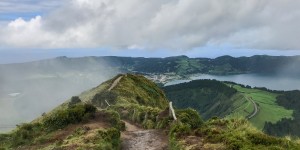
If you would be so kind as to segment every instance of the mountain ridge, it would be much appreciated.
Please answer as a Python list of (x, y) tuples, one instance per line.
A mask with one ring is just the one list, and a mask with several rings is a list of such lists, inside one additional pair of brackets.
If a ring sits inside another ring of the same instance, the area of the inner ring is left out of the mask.
[[(33, 71), (40, 68), (48, 67), (59, 70), (59, 68), (55, 68), (55, 66), (65, 66), (61, 68), (68, 68), (72, 70), (76, 70), (84, 68), (89, 68), (88, 65), (96, 66), (100, 66), (104, 65), (108, 68), (118, 68), (122, 72), (130, 72), (134, 71), (142, 73), (165, 73), (174, 72), (180, 75), (183, 75), (197, 73), (203, 73), (219, 75), (230, 74), (255, 73), (281, 73), (288, 71), (298, 76), (300, 72), (293, 70), (299, 66), (300, 56), (279, 56), (257, 55), (249, 57), (234, 57), (226, 55), (211, 59), (213, 58), (190, 58), (186, 56), (177, 56), (161, 58), (130, 57), (108, 56), (94, 56), (73, 58), (63, 57), (24, 63), (12, 64), (4, 64), (0, 65), (0, 70), (7, 69), (8, 67), (17, 69), (21, 67)], [(155, 67), (160, 64), (159, 68)]]
[[(33, 122), (21, 125), (9, 134), (4, 134), (0, 135), (0, 147), (4, 149), (14, 148), (21, 149), (74, 149), (78, 148), (87, 149), (126, 149), (126, 147), (139, 146), (148, 147), (154, 142), (163, 142), (164, 148), (173, 149), (216, 149), (220, 150), (227, 149), (295, 149), (300, 147), (300, 143), (296, 141), (283, 138), (278, 138), (267, 135), (251, 126), (247, 120), (239, 118), (227, 118), (221, 119), (214, 117), (205, 122), (201, 118), (198, 112), (190, 108), (180, 109), (175, 109), (176, 120), (169, 116), (168, 101), (163, 92), (157, 85), (144, 77), (140, 75), (126, 74), (120, 74), (96, 87), (91, 90), (85, 92), (80, 96), (75, 96), (49, 113), (45, 114), (39, 119)], [(130, 143), (131, 138), (135, 138), (139, 144), (138, 145)], [(146, 136), (143, 140), (134, 136)], [(133, 132), (130, 126), (136, 126)], [(136, 98), (140, 95), (140, 99)]]

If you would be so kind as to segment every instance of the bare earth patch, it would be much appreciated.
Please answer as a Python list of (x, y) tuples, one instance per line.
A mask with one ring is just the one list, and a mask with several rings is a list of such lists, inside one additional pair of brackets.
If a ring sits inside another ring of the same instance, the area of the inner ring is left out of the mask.
[(121, 137), (122, 140), (121, 147), (124, 150), (142, 150), (140, 149), (147, 150), (167, 150), (168, 148), (168, 138), (166, 134), (161, 130), (151, 129), (153, 130), (145, 130), (138, 127), (128, 122), (124, 121), (126, 125), (126, 131), (122, 132)]

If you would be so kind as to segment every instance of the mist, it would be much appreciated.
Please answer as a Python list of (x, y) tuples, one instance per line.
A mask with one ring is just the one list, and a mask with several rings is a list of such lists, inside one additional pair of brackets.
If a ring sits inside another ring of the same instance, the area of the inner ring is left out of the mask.
[(18, 124), (31, 121), (36, 118), (42, 115), (42, 113), (47, 112), (58, 106), (60, 104), (64, 102), (72, 96), (78, 95), (82, 92), (94, 87), (118, 73), (118, 69), (111, 68), (109, 63), (103, 60), (99, 61), (92, 57), (78, 58), (69, 59), (71, 58), (60, 57), (60, 58), (53, 59), (20, 64), (0, 65), (0, 132), (8, 131), (14, 128)]

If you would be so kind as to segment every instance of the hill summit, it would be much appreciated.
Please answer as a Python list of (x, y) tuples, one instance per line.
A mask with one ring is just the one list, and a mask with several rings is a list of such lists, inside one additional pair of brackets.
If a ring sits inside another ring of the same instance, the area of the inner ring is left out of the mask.
[(112, 79), (102, 84), (92, 91), (96, 90), (97, 92), (92, 99), (86, 99), (97, 107), (104, 108), (108, 106), (108, 104), (116, 105), (123, 104), (137, 104), (142, 106), (146, 106), (162, 108), (166, 108), (168, 104), (168, 101), (163, 91), (154, 83), (150, 81), (144, 77), (140, 75), (124, 74), (126, 75), (119, 75)]

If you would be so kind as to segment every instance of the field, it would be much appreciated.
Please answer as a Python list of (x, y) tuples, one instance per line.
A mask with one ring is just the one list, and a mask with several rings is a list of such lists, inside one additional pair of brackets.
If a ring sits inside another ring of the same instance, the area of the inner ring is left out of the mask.
[[(233, 85), (233, 88), (237, 89), (239, 91), (239, 95), (234, 95), (237, 97), (233, 104), (236, 108), (233, 112), (233, 115), (237, 115), (246, 117), (254, 111), (254, 107), (253, 103), (248, 99), (250, 99), (254, 101), (258, 107), (258, 111), (257, 113), (253, 118), (249, 119), (250, 122), (259, 129), (263, 129), (265, 122), (270, 122), (275, 123), (283, 118), (292, 118), (293, 110), (289, 110), (284, 108), (285, 107), (279, 106), (276, 102), (276, 98), (278, 94), (268, 92), (257, 89), (254, 89), (244, 88), (238, 85)], [(235, 97), (232, 98), (235, 99)]]

